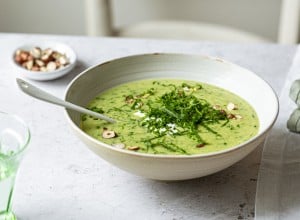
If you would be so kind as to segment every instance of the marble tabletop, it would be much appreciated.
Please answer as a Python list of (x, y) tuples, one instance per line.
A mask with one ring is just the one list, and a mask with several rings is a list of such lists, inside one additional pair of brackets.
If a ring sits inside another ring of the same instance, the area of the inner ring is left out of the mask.
[(56, 41), (66, 43), (74, 49), (78, 57), (78, 62), (74, 70), (66, 76), (57, 80), (42, 82), (28, 81), (62, 98), (68, 83), (78, 74), (85, 69), (96, 64), (115, 58), (135, 54), (155, 52), (171, 52), (210, 55), (220, 57), (240, 65), (253, 71), (271, 84), (275, 91), (279, 94), (296, 51), (296, 46), (285, 46), (273, 44), (236, 44), (205, 42), (191, 42), (168, 40), (129, 39), (74, 36), (29, 35), (19, 34), (0, 33), (0, 110), (21, 116), (29, 125), (32, 135), (30, 146), (20, 168), (17, 178), (13, 201), (13, 209), (20, 220), (59, 220), (130, 219), (151, 219), (155, 220), (166, 219), (182, 220), (187, 219), (253, 219), (257, 177), (261, 155), (262, 145), (245, 158), (231, 167), (212, 175), (192, 180), (176, 182), (166, 182), (149, 180), (130, 174), (115, 167), (100, 158), (87, 149), (72, 132), (68, 125), (62, 108), (42, 102), (25, 95), (19, 91), (15, 82), (16, 77), (22, 78), (22, 73), (13, 67), (12, 60), (12, 54), (16, 47), (29, 42)]

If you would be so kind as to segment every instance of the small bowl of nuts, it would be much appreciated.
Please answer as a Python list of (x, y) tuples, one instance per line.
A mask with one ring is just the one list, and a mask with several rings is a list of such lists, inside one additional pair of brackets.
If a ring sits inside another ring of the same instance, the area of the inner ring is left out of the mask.
[(20, 47), (14, 52), (13, 56), (13, 60), (16, 65), (21, 71), (24, 76), (31, 79), (36, 80), (42, 81), (55, 79), (63, 76), (73, 69), (75, 65), (76, 61), (76, 55), (74, 51), (68, 46), (64, 44), (60, 43), (55, 43), (45, 42), (44, 44), (34, 45), (35, 44), (25, 45)]

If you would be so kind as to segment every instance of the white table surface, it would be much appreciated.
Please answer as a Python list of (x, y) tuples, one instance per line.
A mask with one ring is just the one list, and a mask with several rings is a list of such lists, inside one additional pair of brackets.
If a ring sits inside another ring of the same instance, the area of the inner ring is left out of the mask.
[(19, 91), (15, 82), (16, 77), (22, 77), (22, 73), (15, 69), (12, 63), (12, 54), (15, 48), (27, 42), (32, 42), (36, 43), (47, 40), (63, 42), (71, 46), (78, 55), (78, 62), (74, 70), (65, 77), (53, 81), (43, 82), (28, 81), (62, 98), (67, 85), (73, 77), (88, 67), (115, 58), (134, 54), (156, 52), (168, 52), (202, 54), (221, 57), (236, 63), (253, 71), (270, 83), (278, 94), (279, 94), (296, 50), (296, 46), (281, 46), (273, 44), (233, 44), (201, 42), (105, 38), (92, 38), (80, 36), (59, 36), (14, 34), (0, 33), (0, 110), (19, 115), (28, 123), (32, 133), (32, 140), (26, 156), (22, 162), (16, 182), (15, 192), (13, 200), (13, 209), (20, 220), (56, 220), (133, 219), (151, 219), (155, 220), (166, 219), (253, 219), (257, 177), (261, 154), (262, 146), (236, 164), (225, 170), (209, 176), (192, 180), (177, 182), (162, 182), (145, 179), (131, 174), (116, 168), (92, 153), (73, 134), (66, 121), (62, 108), (39, 101), (28, 96)]

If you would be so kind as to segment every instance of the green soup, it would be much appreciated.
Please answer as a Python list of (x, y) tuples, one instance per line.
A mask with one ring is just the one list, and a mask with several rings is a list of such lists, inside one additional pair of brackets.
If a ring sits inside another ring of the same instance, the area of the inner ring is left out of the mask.
[(88, 105), (88, 109), (104, 114), (116, 120), (118, 122), (113, 124), (86, 115), (82, 115), (81, 125), (84, 132), (97, 139), (112, 146), (138, 152), (157, 154), (183, 154), (187, 155), (196, 154), (201, 154), (219, 151), (233, 147), (249, 139), (258, 133), (259, 123), (257, 115), (253, 108), (244, 100), (238, 96), (226, 90), (208, 84), (190, 81), (168, 79), (160, 80), (145, 80), (132, 82), (120, 85), (103, 92), (93, 99)]

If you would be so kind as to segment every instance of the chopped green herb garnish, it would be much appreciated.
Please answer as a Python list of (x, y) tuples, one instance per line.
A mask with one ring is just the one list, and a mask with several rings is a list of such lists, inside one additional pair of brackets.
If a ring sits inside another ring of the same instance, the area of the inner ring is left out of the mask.
[[(181, 88), (171, 84), (167, 86), (175, 87), (171, 91), (164, 94), (156, 99), (156, 101), (147, 104), (149, 110), (145, 113), (147, 117), (142, 121), (141, 125), (146, 127), (149, 131), (158, 135), (165, 134), (163, 135), (171, 134), (176, 135), (177, 131), (177, 128), (181, 128), (186, 133), (192, 137), (196, 138), (200, 143), (206, 143), (200, 136), (198, 130), (200, 126), (202, 126), (214, 134), (219, 135), (218, 133), (211, 129), (208, 125), (214, 123), (218, 123), (221, 121), (226, 121), (228, 120), (226, 116), (222, 111), (214, 109), (212, 105), (207, 102), (206, 100), (197, 98), (194, 95), (185, 93)], [(181, 87), (191, 87), (187, 84), (183, 83)]]
[[(92, 136), (110, 145), (121, 143), (125, 145), (125, 149), (154, 154), (190, 154), (210, 152), (218, 150), (226, 149), (239, 143), (242, 141), (242, 136), (246, 138), (254, 134), (258, 126), (258, 118), (252, 108), (245, 102), (237, 96), (225, 90), (203, 83), (182, 80), (162, 79), (156, 80), (145, 80), (127, 83), (103, 92), (89, 103), (89, 109), (96, 112), (103, 113), (117, 120), (117, 124), (109, 124), (102, 120), (97, 120), (90, 116), (86, 115), (81, 115), (82, 129)], [(117, 133), (119, 137), (108, 139), (103, 137), (103, 128), (106, 128)], [(239, 107), (233, 109), (228, 107), (229, 102)]]
[(104, 113), (104, 110), (103, 109), (96, 106), (95, 106), (88, 108), (89, 110), (102, 114)]

